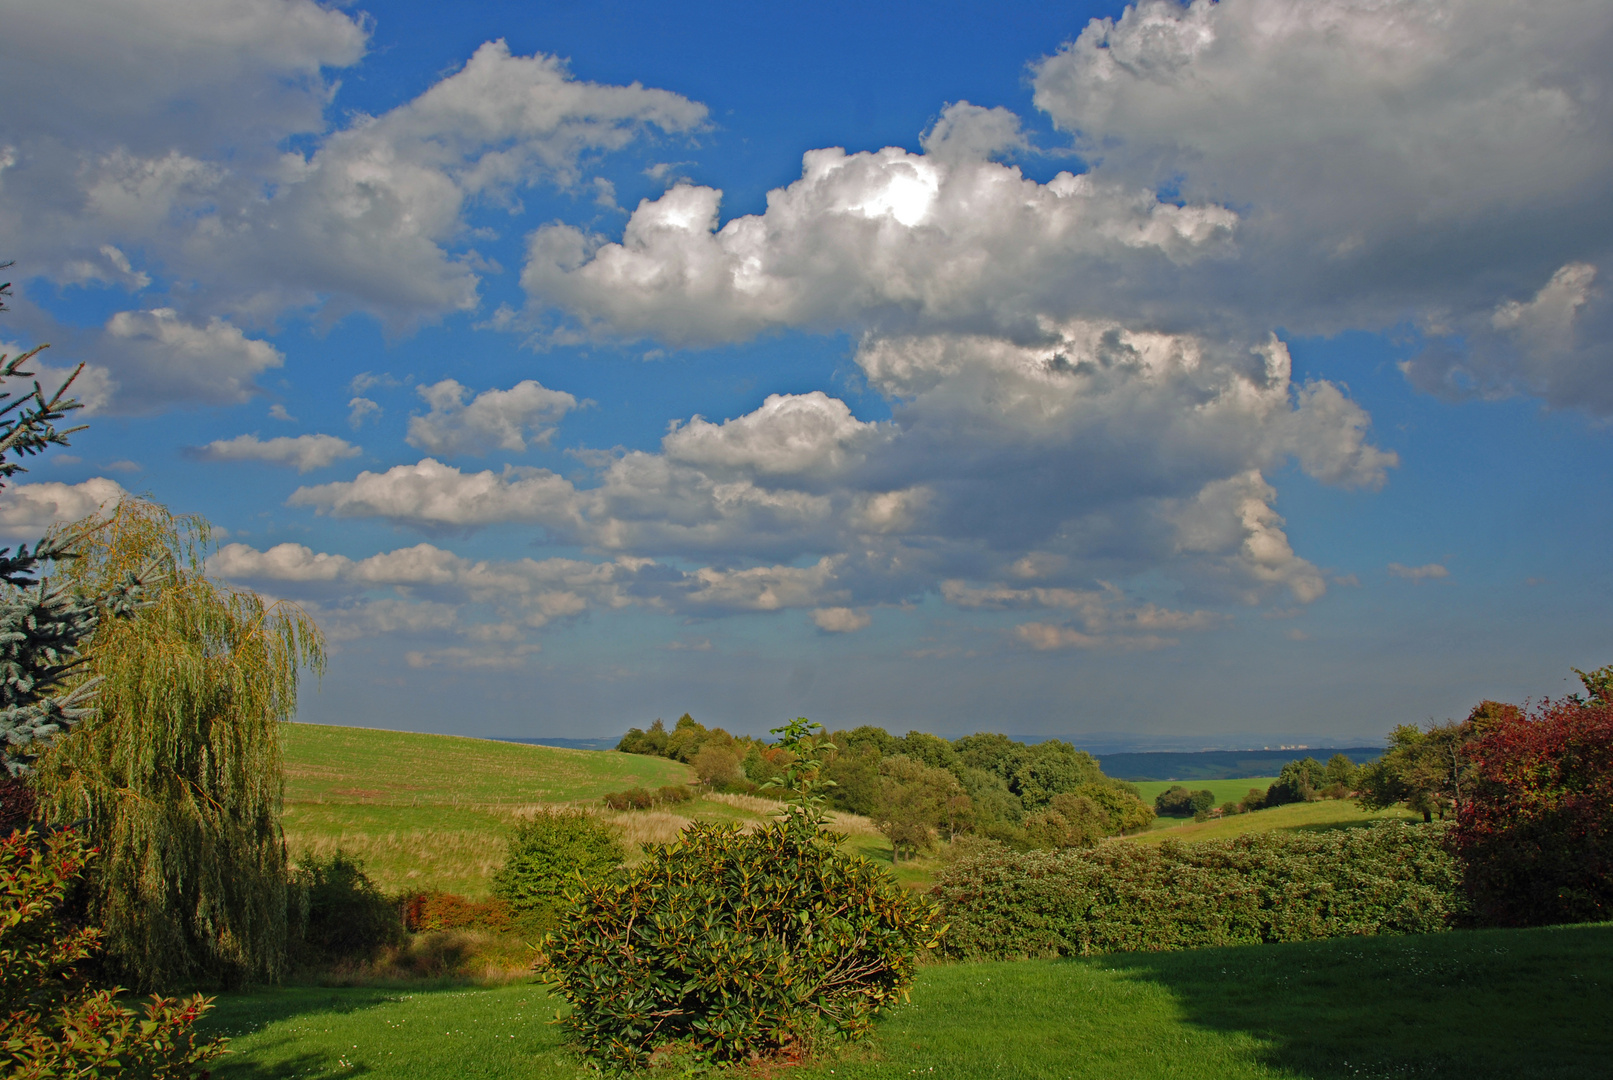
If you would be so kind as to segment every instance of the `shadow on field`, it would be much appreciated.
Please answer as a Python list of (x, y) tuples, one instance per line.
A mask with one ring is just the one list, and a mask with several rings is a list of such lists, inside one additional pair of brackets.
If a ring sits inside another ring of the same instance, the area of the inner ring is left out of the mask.
[(228, 1055), (213, 1064), (214, 1073), (227, 1080), (284, 1080), (288, 1077), (296, 1077), (302, 1080), (323, 1080), (327, 1078), (361, 1076), (372, 1071), (361, 1064), (343, 1068), (340, 1064), (332, 1065), (327, 1056), (316, 1054), (306, 1054), (295, 1057), (280, 1059), (267, 1065)]
[(1096, 960), (1101, 966), (1160, 984), (1172, 991), (1188, 1022), (1213, 1031), (1250, 1033), (1267, 1046), (1261, 1057), (1266, 1066), (1300, 1077), (1580, 1078), (1613, 1074), (1613, 923), (1515, 931), (1458, 931), (1438, 935), (1341, 939), (1293, 944), (1166, 953), (1109, 955)]
[(413, 992), (387, 988), (313, 987), (290, 986), (266, 989), (247, 994), (222, 995), (216, 999), (214, 1008), (199, 1022), (198, 1029), (208, 1035), (222, 1035), (233, 1038), (253, 1033), (267, 1025), (308, 1015), (348, 1014), (398, 1000), (402, 994)]

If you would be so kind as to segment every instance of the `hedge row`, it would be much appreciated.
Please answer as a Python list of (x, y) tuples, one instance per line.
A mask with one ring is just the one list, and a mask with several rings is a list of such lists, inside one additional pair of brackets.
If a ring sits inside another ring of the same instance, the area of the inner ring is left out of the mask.
[(1222, 841), (1148, 843), (1112, 842), (1091, 850), (1015, 853), (996, 848), (961, 861), (940, 874), (934, 893), (951, 925), (944, 939), (944, 953), (958, 959), (1000, 959), (1131, 951), (1157, 951), (1354, 935), (1429, 932), (1445, 929), (1462, 913), (1461, 868), (1448, 850), (1445, 825), (1390, 824), (1325, 833), (1259, 833)]

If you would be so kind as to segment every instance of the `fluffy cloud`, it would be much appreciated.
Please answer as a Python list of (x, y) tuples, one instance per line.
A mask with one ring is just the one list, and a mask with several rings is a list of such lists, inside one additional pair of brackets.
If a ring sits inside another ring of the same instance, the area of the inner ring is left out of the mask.
[(378, 517), (428, 530), (459, 530), (506, 522), (530, 522), (567, 530), (577, 525), (574, 492), (569, 482), (547, 470), (507, 468), (500, 474), (489, 471), (467, 474), (427, 457), (414, 465), (398, 465), (384, 473), (363, 472), (352, 481), (296, 489), (289, 501), (290, 505), (311, 507), (336, 517)]
[(770, 394), (758, 410), (721, 424), (713, 424), (698, 416), (672, 430), (663, 441), (663, 452), (669, 460), (717, 474), (747, 473), (778, 477), (840, 474), (862, 459), (880, 439), (877, 425), (856, 420), (846, 403), (815, 390), (805, 395)]
[(263, 550), (231, 542), (208, 559), (209, 574), (298, 598), (329, 632), (343, 640), (382, 634), (423, 634), (445, 631), (494, 646), (522, 642), (530, 631), (595, 610), (612, 610), (633, 606), (696, 617), (817, 608), (812, 618), (827, 630), (844, 632), (868, 625), (867, 615), (824, 607), (847, 595), (840, 559), (824, 559), (809, 567), (759, 566), (736, 570), (707, 567), (685, 572), (648, 559), (625, 556), (603, 561), (568, 559), (471, 560), (427, 542), (355, 560), (288, 542)]
[(120, 501), (128, 494), (117, 482), (98, 476), (74, 485), (57, 482), (18, 484), (6, 488), (0, 502), (0, 533), (14, 537), (36, 538), (52, 525), (70, 523), (90, 516)]
[[(577, 81), (554, 56), (514, 56), (502, 40), (487, 43), (422, 95), (379, 116), (355, 116), (337, 130), (326, 130), (334, 86), (325, 73), (360, 60), (368, 37), (361, 20), (306, 0), (140, 0), (134, 5), (78, 0), (43, 6), (9, 1), (0, 7), (8, 31), (0, 45), (0, 94), (17, 105), (0, 118), (0, 246), (32, 275), (63, 283), (99, 282), (133, 290), (158, 282), (180, 284), (184, 321), (205, 327), (215, 318), (268, 324), (286, 311), (370, 312), (399, 328), (477, 306), (480, 259), (467, 245), (466, 210), (476, 204), (519, 210), (521, 189), (537, 182), (574, 184), (582, 158), (620, 148), (646, 131), (687, 132), (704, 123), (705, 107), (667, 91)], [(285, 151), (288, 136), (305, 136), (306, 150)], [(203, 385), (196, 396), (218, 401), (217, 389)]]
[(524, 380), (508, 390), (488, 390), (476, 395), (467, 406), (464, 400), (467, 389), (455, 380), (447, 379), (430, 386), (418, 387), (417, 392), (430, 407), (428, 415), (411, 417), (406, 442), (429, 453), (447, 456), (459, 454), (484, 455), (498, 449), (516, 453), (526, 451), (528, 440), (546, 447), (554, 435), (556, 422), (579, 403), (570, 393), (546, 389), (535, 380)]
[[(1093, 175), (1148, 186), (1169, 180), (1186, 198), (1241, 207), (1239, 273), (1225, 282), (1200, 281), (1201, 291), (1254, 320), (1302, 329), (1382, 328), (1410, 318), (1441, 342), (1411, 372), (1416, 385), (1451, 392), (1531, 392), (1555, 403), (1612, 411), (1606, 307), (1579, 311), (1584, 341), (1600, 340), (1590, 356), (1568, 339), (1562, 303), (1613, 251), (1613, 116), (1604, 105), (1613, 93), (1613, 10), (1597, 0), (1562, 0), (1531, 6), (1525, 18), (1506, 0), (1226, 0), (1144, 1), (1114, 19), (1095, 20), (1072, 42), (1035, 68), (1036, 101), (1095, 163)], [(1560, 299), (1547, 298), (1544, 335), (1507, 316), (1550, 277)]]
[(425, 529), (535, 523), (559, 540), (649, 558), (680, 555), (719, 563), (679, 604), (737, 610), (891, 603), (935, 588), (942, 579), (999, 580), (1028, 574), (1071, 586), (1163, 568), (1203, 596), (1253, 602), (1282, 589), (1306, 603), (1326, 591), (1321, 573), (1291, 549), (1265, 473), (1291, 459), (1325, 484), (1377, 487), (1398, 459), (1370, 442), (1367, 415), (1330, 383), (1292, 384), (1287, 349), (1275, 338), (1239, 349), (1188, 335), (1135, 332), (1113, 323), (1075, 321), (1041, 327), (1045, 343), (1022, 345), (983, 335), (870, 336), (856, 356), (871, 385), (892, 399), (892, 421), (867, 423), (827, 394), (773, 395), (752, 412), (718, 423), (697, 417), (668, 431), (659, 450), (588, 457), (596, 476), (576, 483), (539, 469), (467, 474), (431, 459), (345, 482), (300, 489), (291, 501), (341, 516), (373, 516)]
[[(22, 369), (26, 376), (0, 381), (0, 391), (11, 395), (32, 393), (33, 382), (38, 382), (49, 396), (73, 377), (68, 397), (79, 401), (83, 406), (82, 416), (92, 415), (106, 408), (110, 402), (116, 387), (107, 370), (99, 366), (86, 365), (75, 373), (75, 367), (61, 367), (39, 360), (51, 354), (43, 353), (26, 363)], [(8, 342), (0, 342), (0, 363), (28, 352), (27, 348)]]
[(1439, 340), (1400, 367), (1410, 381), (1422, 390), (1455, 400), (1470, 397), (1496, 398), (1520, 394), (1536, 395), (1556, 407), (1579, 408), (1604, 416), (1613, 415), (1613, 380), (1607, 376), (1613, 361), (1607, 342), (1613, 339), (1613, 305), (1597, 283), (1598, 269), (1589, 263), (1573, 262), (1560, 267), (1528, 300), (1504, 299), (1484, 318), (1468, 322), (1477, 331), (1468, 336), (1465, 350)]
[(330, 91), (322, 72), (354, 64), (364, 53), (368, 36), (361, 20), (310, 0), (57, 0), (50, 4), (0, 0), (0, 16), (8, 28), (0, 48), (0, 64), (7, 87), (29, 87), (30, 93), (8, 93), (7, 125), (14, 130), (57, 132), (70, 117), (76, 130), (114, 143), (145, 139), (151, 147), (172, 144), (206, 145), (219, 138), (246, 131), (272, 142), (289, 134), (320, 130)]
[(173, 308), (159, 308), (146, 311), (125, 311), (114, 314), (99, 337), (85, 340), (84, 347), (110, 375), (116, 407), (127, 412), (157, 409), (178, 402), (233, 404), (249, 400), (257, 391), (253, 380), (265, 371), (280, 367), (284, 361), (283, 353), (267, 342), (248, 338), (239, 328), (217, 317), (200, 324), (187, 321)]
[(192, 449), (187, 453), (201, 460), (224, 462), (237, 461), (259, 461), (295, 468), (300, 474), (329, 466), (338, 460), (357, 456), (362, 450), (335, 436), (316, 434), (260, 440), (254, 435), (246, 434), (227, 440), (217, 440), (202, 447)]
[(826, 633), (849, 633), (864, 629), (871, 624), (871, 617), (867, 613), (844, 607), (817, 608), (810, 613), (811, 620), (818, 629)]
[(1039, 315), (1103, 314), (1122, 318), (1149, 306), (1140, 292), (1175, 280), (1182, 266), (1229, 255), (1237, 215), (1219, 205), (1166, 203), (1149, 191), (1062, 172), (1046, 185), (1026, 179), (1017, 169), (961, 152), (937, 156), (887, 148), (871, 154), (824, 148), (804, 154), (802, 179), (769, 194), (767, 212), (718, 223), (719, 190), (683, 184), (637, 206), (618, 243), (561, 224), (533, 232), (522, 281), (535, 303), (558, 306), (595, 332), (687, 344), (740, 340), (775, 327), (830, 329), (966, 329), (1014, 334), (1034, 333)]
[(1177, 643), (1166, 634), (1207, 630), (1224, 624), (1225, 618), (1207, 610), (1178, 611), (1152, 603), (1134, 604), (1118, 587), (1106, 582), (1097, 590), (1040, 587), (972, 586), (960, 580), (942, 582), (942, 597), (962, 609), (1010, 610), (1043, 609), (1066, 612), (1070, 619), (1063, 623), (1031, 622), (1014, 627), (1017, 639), (1039, 650), (1081, 648), (1156, 649)]

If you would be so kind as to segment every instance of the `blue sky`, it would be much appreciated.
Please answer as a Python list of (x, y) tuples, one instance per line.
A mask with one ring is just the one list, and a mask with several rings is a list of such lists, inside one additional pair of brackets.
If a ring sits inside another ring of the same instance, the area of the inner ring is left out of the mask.
[(23, 540), (132, 491), (215, 523), (217, 577), (306, 607), (331, 637), (330, 671), (301, 700), (304, 720), (511, 737), (597, 737), (681, 713), (753, 733), (801, 713), (830, 725), (1070, 736), (1094, 745), (1180, 747), (1375, 741), (1397, 723), (1459, 716), (1481, 699), (1566, 693), (1569, 670), (1613, 661), (1606, 537), (1613, 522), (1612, 115), (1613, 14), (1604, 3), (1477, 0), (968, 5), (317, 4), (304, 0), (0, 0), (0, 257), (16, 260), (0, 349), (50, 342), (49, 371), (85, 360), (90, 429), (0, 495), (0, 529)]

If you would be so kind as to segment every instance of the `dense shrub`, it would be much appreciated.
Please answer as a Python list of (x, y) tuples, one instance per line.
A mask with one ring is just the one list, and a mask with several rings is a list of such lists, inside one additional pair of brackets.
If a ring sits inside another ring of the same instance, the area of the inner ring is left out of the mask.
[(583, 1052), (602, 1064), (624, 1068), (644, 1064), (654, 1052), (677, 1048), (720, 1062), (769, 1054), (815, 1031), (853, 1038), (866, 1032), (875, 1013), (906, 995), (918, 951), (935, 946), (939, 931), (930, 904), (900, 888), (886, 872), (837, 848), (840, 837), (820, 832), (812, 812), (793, 807), (780, 822), (744, 835), (735, 827), (693, 824), (672, 844), (650, 847), (648, 860), (619, 880), (584, 882), (557, 931), (546, 940), (543, 974), (573, 1006), (563, 1022)]
[(366, 875), (361, 861), (339, 850), (326, 860), (307, 854), (290, 876), (294, 959), (304, 966), (369, 959), (386, 946), (399, 943), (404, 932), (398, 908)]
[(1476, 739), (1465, 744), (1470, 763), (1468, 785), (1457, 805), (1456, 843), (1466, 865), (1466, 882), (1475, 917), (1485, 923), (1514, 926), (1604, 920), (1613, 917), (1613, 705), (1596, 696), (1589, 701), (1569, 699), (1544, 703), (1529, 716), (1516, 710), (1489, 718)]
[(518, 921), (509, 903), (499, 898), (479, 900), (443, 892), (431, 892), (410, 895), (403, 898), (399, 906), (404, 928), (411, 933), (431, 933), (451, 930), (474, 929), (498, 933), (509, 932), (518, 928)]
[(59, 833), (42, 842), (31, 832), (17, 831), (0, 840), (0, 1072), (19, 1080), (42, 1080), (46, 1078), (119, 1076), (135, 1080), (182, 1080), (205, 1075), (204, 1064), (224, 1052), (224, 1039), (199, 1040), (192, 1026), (212, 1005), (200, 995), (185, 999), (154, 997), (138, 1013), (117, 1003), (118, 987), (93, 991), (74, 968), (99, 946), (100, 930), (65, 926), (61, 913), (66, 892), (80, 879), (94, 854), (74, 833)]
[(1159, 816), (1172, 817), (1191, 817), (1209, 810), (1214, 804), (1213, 792), (1206, 790), (1191, 791), (1182, 785), (1175, 785), (1158, 795), (1155, 800), (1155, 811)]
[(732, 746), (710, 744), (701, 746), (691, 761), (700, 782), (709, 785), (727, 784), (744, 779), (740, 758)]
[(533, 916), (552, 907), (566, 888), (573, 887), (581, 877), (593, 881), (607, 876), (625, 860), (625, 853), (615, 833), (596, 817), (576, 811), (545, 809), (519, 822), (509, 838), (506, 862), (493, 876), (492, 894), (508, 903), (518, 916)]
[(1314, 758), (1308, 757), (1285, 764), (1277, 780), (1268, 788), (1264, 798), (1264, 806), (1273, 807), (1293, 803), (1315, 801), (1330, 783), (1325, 766)]
[(950, 926), (944, 948), (950, 956), (972, 959), (1167, 950), (1364, 934), (1429, 932), (1447, 927), (1462, 908), (1459, 867), (1444, 845), (1445, 827), (1393, 824), (1325, 833), (1259, 833), (1225, 841), (1159, 844), (1109, 843), (1089, 851), (1015, 853), (990, 849), (943, 870), (933, 891)]
[(677, 805), (694, 799), (694, 792), (686, 785), (666, 785), (652, 791), (643, 787), (635, 787), (616, 792), (608, 792), (600, 800), (610, 809), (620, 811), (649, 809), (662, 805)]

